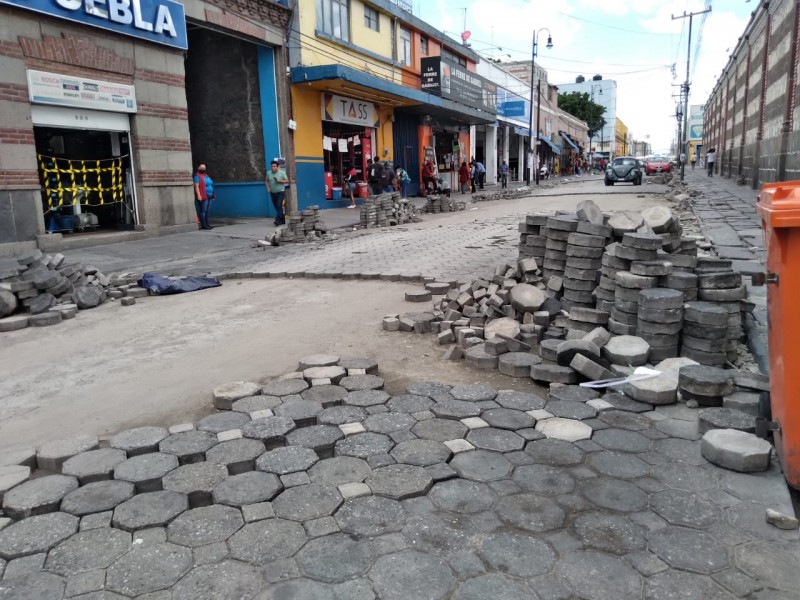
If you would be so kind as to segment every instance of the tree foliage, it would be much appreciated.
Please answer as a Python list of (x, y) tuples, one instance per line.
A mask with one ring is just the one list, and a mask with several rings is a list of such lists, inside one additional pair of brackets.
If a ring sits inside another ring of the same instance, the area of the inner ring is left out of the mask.
[(605, 125), (606, 121), (603, 116), (606, 110), (603, 106), (591, 101), (589, 93), (573, 92), (567, 93), (559, 94), (558, 99), (558, 107), (568, 113), (586, 122), (589, 129), (588, 133), (590, 137), (594, 137)]

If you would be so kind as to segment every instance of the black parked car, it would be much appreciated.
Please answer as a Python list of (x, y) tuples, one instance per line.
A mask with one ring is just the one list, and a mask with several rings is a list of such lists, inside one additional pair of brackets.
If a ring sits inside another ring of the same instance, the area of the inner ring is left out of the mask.
[(634, 157), (628, 156), (614, 158), (607, 166), (605, 173), (605, 185), (610, 186), (617, 182), (629, 182), (635, 185), (641, 185), (643, 174), (642, 163)]

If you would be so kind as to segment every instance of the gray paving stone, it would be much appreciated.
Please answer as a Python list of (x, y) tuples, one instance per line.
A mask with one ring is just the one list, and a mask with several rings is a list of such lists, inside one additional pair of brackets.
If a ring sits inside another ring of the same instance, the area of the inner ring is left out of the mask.
[(416, 424), (416, 420), (409, 414), (393, 412), (371, 415), (363, 421), (364, 426), (370, 431), (386, 434), (397, 432), (410, 430)]
[(703, 435), (701, 448), (702, 456), (711, 463), (724, 468), (741, 472), (753, 472), (762, 471), (768, 468), (771, 454), (771, 446), (768, 442), (757, 437), (753, 434), (731, 429), (713, 429)]
[(113, 436), (109, 441), (110, 447), (124, 450), (130, 458), (131, 457), (146, 453), (154, 452), (158, 450), (159, 443), (169, 435), (168, 430), (162, 427), (155, 427), (147, 426), (132, 429), (121, 432)]
[(349, 534), (374, 537), (401, 530), (406, 521), (407, 514), (403, 504), (396, 500), (380, 496), (368, 496), (346, 500), (334, 517), (342, 531)]
[(513, 578), (497, 573), (489, 573), (472, 578), (460, 584), (453, 598), (457, 600), (480, 600), (491, 597), (502, 598), (506, 600), (528, 600), (531, 596), (531, 589)]
[(271, 600), (270, 595), (275, 598), (293, 598), (315, 600), (335, 600), (334, 593), (330, 586), (305, 578), (297, 578), (286, 581), (283, 581), (271, 587), (270, 591), (257, 595), (254, 600)]
[(104, 512), (87, 515), (80, 519), (80, 530), (82, 531), (104, 527), (111, 527), (112, 511), (104, 511)]
[[(337, 384), (348, 372), (342, 367), (334, 365), (330, 366), (324, 366), (312, 367), (302, 370), (303, 376), (308, 382), (312, 382), (315, 380), (321, 380), (325, 379), (330, 380), (333, 384)], [(312, 388), (314, 387), (312, 383)]]
[(550, 546), (544, 542), (526, 535), (515, 533), (498, 533), (490, 536), (482, 543), (480, 554), (495, 570), (518, 577), (533, 577), (547, 573), (551, 570), (556, 560), (556, 554)]
[(490, 386), (482, 384), (462, 384), (454, 387), (449, 390), (450, 395), (457, 400), (473, 402), (477, 402), (487, 400), (494, 400), (497, 395), (497, 391)]
[(350, 392), (364, 390), (382, 390), (384, 383), (384, 379), (376, 375), (368, 374), (362, 375), (349, 375), (341, 379), (339, 384)]
[(273, 416), (253, 420), (245, 424), (242, 428), (242, 433), (245, 437), (261, 441), (268, 450), (285, 445), (286, 435), (296, 428), (295, 422), (291, 418), (284, 416)]
[(511, 431), (489, 427), (471, 430), (466, 436), (466, 440), (478, 448), (502, 453), (522, 450), (526, 443), (524, 439)]
[(347, 396), (344, 400), (345, 404), (353, 406), (368, 407), (385, 404), (390, 398), (389, 394), (379, 389), (363, 389), (349, 392)]
[(515, 467), (513, 479), (523, 490), (549, 496), (553, 496), (572, 493), (575, 488), (575, 480), (570, 474), (563, 470), (545, 465), (534, 464)]
[(37, 554), (48, 550), (77, 532), (78, 528), (78, 519), (74, 516), (59, 512), (30, 517), (9, 525), (0, 530), (0, 558), (8, 561), (25, 556)]
[(643, 431), (654, 428), (652, 420), (645, 416), (636, 413), (612, 409), (601, 411), (598, 418), (609, 425), (610, 427), (619, 428), (635, 431)]
[(588, 465), (597, 472), (603, 475), (625, 479), (630, 479), (647, 476), (650, 471), (650, 466), (635, 455), (614, 451), (600, 451), (592, 454), (589, 459)]
[(727, 567), (729, 563), (728, 555), (725, 547), (708, 533), (671, 525), (649, 535), (649, 546), (652, 551), (673, 568), (704, 574), (709, 574)]
[(652, 470), (652, 476), (671, 488), (689, 491), (706, 491), (718, 485), (719, 479), (719, 471), (712, 466), (697, 467), (683, 463), (674, 463), (670, 462), (658, 466), (658, 468)]
[(320, 403), (325, 408), (341, 404), (349, 392), (344, 388), (337, 385), (315, 385), (301, 393), (303, 400)]
[(482, 408), (475, 402), (456, 400), (452, 400), (446, 399), (441, 401), (437, 401), (430, 409), (438, 418), (459, 420), (464, 418), (473, 417), (480, 415)]
[(659, 573), (647, 579), (646, 584), (646, 597), (655, 600), (661, 600), (674, 599), (679, 600), (697, 598), (712, 600), (729, 600), (733, 597), (723, 590), (708, 577), (700, 575), (673, 570), (667, 570)]
[(396, 464), (375, 469), (365, 481), (375, 495), (382, 496), (397, 500), (402, 500), (426, 494), (433, 484), (431, 476), (421, 467), (402, 464)]
[(136, 547), (128, 553), (124, 555), (108, 568), (106, 579), (106, 589), (132, 596), (168, 589), (179, 581), (192, 567), (192, 554), (190, 549), (168, 543), (161, 543), (153, 545)]
[(65, 596), (70, 597), (86, 594), (81, 600), (91, 600), (90, 592), (96, 592), (111, 598), (116, 595), (118, 599), (123, 597), (109, 592), (108, 594), (101, 591), (105, 582), (105, 571), (101, 569), (87, 571), (67, 577)]
[(298, 368), (299, 372), (309, 368), (319, 367), (334, 366), (339, 364), (340, 358), (338, 355), (332, 354), (320, 353), (306, 356), (300, 359)]
[(251, 598), (264, 588), (264, 579), (258, 568), (233, 560), (227, 560), (217, 564), (197, 566), (193, 569), (172, 588), (172, 598), (191, 598), (197, 600), (213, 600), (219, 598)]
[(351, 578), (363, 576), (373, 563), (374, 551), (371, 540), (355, 539), (345, 534), (334, 534), (310, 540), (297, 554), (296, 559), (297, 563), (306, 576), (318, 581), (326, 583), (342, 583)]
[(751, 433), (755, 433), (755, 417), (751, 415), (738, 410), (726, 408), (713, 407), (702, 409), (698, 412), (698, 429), (699, 433), (703, 434), (713, 429), (731, 429)]
[(63, 463), (61, 473), (77, 477), (81, 485), (93, 482), (111, 479), (115, 466), (127, 459), (126, 453), (122, 450), (113, 448), (104, 448), (80, 453), (68, 459)]
[(673, 525), (696, 528), (708, 528), (716, 522), (720, 521), (722, 517), (720, 508), (700, 494), (678, 490), (666, 490), (652, 495), (650, 501), (650, 508)]
[(591, 419), (597, 416), (597, 410), (583, 402), (556, 400), (549, 400), (543, 409), (557, 417), (580, 420)]
[(133, 483), (138, 493), (158, 491), (162, 489), (162, 478), (168, 473), (178, 467), (178, 461), (175, 455), (156, 452), (137, 455), (117, 465), (114, 469), (114, 476), (116, 480), (126, 481)]
[(478, 531), (465, 519), (456, 519), (433, 512), (421, 512), (411, 516), (402, 531), (403, 538), (408, 541), (408, 546), (427, 553), (447, 558), (462, 552), (464, 548), (473, 546), (478, 537)]
[(310, 538), (314, 538), (326, 536), (336, 533), (340, 531), (339, 527), (332, 515), (327, 517), (324, 517), (304, 523), (304, 527)]
[(342, 498), (335, 486), (313, 483), (285, 489), (272, 503), (277, 517), (283, 518), (300, 522), (332, 515), (342, 503)]
[(494, 400), (503, 407), (509, 409), (523, 411), (542, 409), (545, 404), (545, 400), (536, 394), (509, 390), (500, 390)]
[(282, 401), (278, 396), (265, 396), (260, 394), (242, 398), (232, 403), (231, 410), (245, 413), (249, 413), (266, 410), (271, 410), (280, 405)]
[(256, 468), (260, 471), (282, 475), (295, 472), (307, 471), (311, 467), (320, 459), (313, 449), (299, 446), (287, 446), (268, 451), (261, 455), (256, 461)]
[(57, 511), (63, 497), (78, 487), (78, 481), (74, 477), (62, 475), (51, 475), (27, 481), (13, 488), (4, 494), (3, 501), (3, 508), (5, 515), (15, 519), (20, 519)]
[(363, 408), (355, 406), (338, 406), (325, 409), (318, 415), (317, 422), (320, 424), (335, 425), (337, 426), (349, 423), (359, 423), (365, 420), (368, 415), (367, 411)]
[(391, 438), (385, 435), (371, 432), (366, 432), (347, 437), (336, 442), (334, 453), (337, 456), (349, 456), (366, 459), (370, 457), (387, 454), (395, 445)]
[(90, 571), (108, 568), (112, 563), (125, 554), (131, 549), (131, 534), (109, 527), (80, 531), (53, 549), (49, 552), (45, 566), (47, 570), (60, 575), (68, 576)]
[(415, 439), (401, 442), (400, 441), (390, 453), (397, 462), (409, 465), (424, 466), (428, 466), (445, 462), (452, 456), (452, 451), (441, 442), (433, 440), (421, 439)]
[(408, 393), (412, 395), (425, 396), (430, 398), (434, 398), (442, 394), (448, 393), (452, 386), (438, 382), (429, 382), (418, 382), (411, 385), (407, 388)]
[(202, 462), (181, 466), (166, 475), (163, 479), (163, 488), (187, 495), (190, 507), (206, 506), (212, 503), (211, 493), (214, 488), (228, 476), (228, 471), (225, 465), (213, 462)]
[(344, 438), (344, 435), (338, 427), (330, 425), (315, 425), (313, 426), (300, 428), (293, 431), (287, 435), (286, 440), (289, 445), (306, 447), (314, 450), (321, 458), (325, 458), (333, 456), (333, 452), (336, 442)]
[(275, 408), (273, 412), (278, 417), (288, 418), (292, 420), (297, 427), (305, 427), (317, 424), (318, 415), (323, 411), (323, 406), (321, 402), (299, 399), (297, 400), (285, 400), (284, 403)]
[(598, 429), (608, 427), (605, 423), (596, 419), (589, 419), (582, 421), (557, 417), (550, 418), (539, 420), (536, 425), (536, 430), (541, 432), (546, 437), (572, 442), (576, 442), (582, 440), (588, 440), (592, 435), (593, 429)]
[(641, 597), (643, 588), (643, 578), (623, 560), (592, 550), (578, 550), (563, 557), (557, 565), (557, 572), (567, 584), (578, 596), (587, 600), (606, 600), (612, 598), (616, 600), (631, 599), (637, 599)]
[(582, 543), (590, 548), (621, 555), (644, 549), (647, 543), (646, 528), (631, 521), (625, 517), (617, 515), (596, 512), (580, 515), (575, 522), (575, 531)]
[(636, 401), (618, 392), (611, 392), (604, 395), (602, 399), (612, 405), (617, 410), (635, 413), (643, 413), (653, 411), (653, 406), (649, 404)]
[[(263, 520), (245, 525), (228, 540), (232, 558), (254, 564), (263, 564), (267, 562), (291, 557), (305, 544), (308, 538), (301, 524), (280, 518)], [(270, 540), (267, 545), (263, 540)]]
[(111, 510), (121, 503), (130, 499), (135, 493), (134, 485), (128, 481), (101, 481), (90, 483), (75, 490), (66, 495), (62, 501), (61, 506), (62, 511), (79, 517)]
[(17, 465), (30, 467), (32, 471), (37, 468), (36, 455), (36, 451), (34, 447), (21, 444), (16, 444), (11, 446), (6, 446), (0, 447), (0, 467), (7, 466)]
[(412, 432), (420, 438), (443, 442), (464, 437), (469, 429), (466, 426), (458, 421), (450, 419), (441, 419), (435, 418), (419, 422), (412, 428)]
[(504, 408), (497, 408), (483, 411), (480, 416), (493, 427), (501, 429), (516, 430), (530, 428), (535, 425), (535, 419), (523, 411)]
[(358, 482), (363, 482), (366, 477), (371, 473), (371, 469), (366, 461), (358, 458), (343, 456), (321, 460), (308, 470), (308, 474), (312, 482), (322, 484), (333, 486), (338, 486), (349, 483)]
[(584, 452), (574, 444), (566, 441), (553, 439), (543, 439), (530, 442), (526, 445), (525, 451), (532, 459), (536, 463), (555, 466), (572, 466), (582, 463), (584, 459)]
[(190, 464), (200, 462), (205, 460), (206, 452), (218, 443), (217, 437), (213, 432), (193, 430), (172, 434), (159, 443), (159, 451), (163, 453), (176, 455), (180, 465)]
[(592, 438), (595, 442), (604, 447), (611, 450), (620, 450), (628, 452), (643, 452), (649, 450), (652, 443), (651, 440), (637, 432), (614, 428), (610, 428), (595, 432)]
[(115, 508), (112, 520), (113, 526), (126, 531), (135, 531), (151, 527), (165, 526), (181, 513), (188, 509), (188, 498), (183, 494), (167, 490), (162, 491), (139, 494)]
[(392, 397), (386, 404), (391, 411), (397, 413), (406, 413), (411, 414), (429, 410), (434, 404), (433, 400), (424, 395), (414, 394), (406, 394)]
[(195, 548), (219, 542), (224, 542), (245, 524), (239, 509), (229, 506), (219, 504), (191, 509), (183, 513), (167, 526), (167, 538), (169, 542), (191, 548)]
[(380, 598), (386, 600), (404, 600), (411, 597), (420, 600), (437, 600), (447, 598), (455, 587), (456, 580), (450, 568), (443, 559), (412, 550), (408, 550), (380, 557), (369, 571), (369, 578)]
[(603, 477), (584, 481), (580, 483), (580, 491), (584, 497), (599, 508), (622, 512), (633, 512), (641, 510), (647, 506), (647, 496), (641, 489), (629, 482), (610, 478)]
[(310, 387), (308, 383), (302, 379), (278, 379), (269, 383), (262, 388), (262, 394), (269, 396), (279, 396), (277, 397), (299, 394)]
[(61, 577), (48, 573), (36, 573), (23, 578), (7, 579), (0, 582), (0, 598), (12, 600), (59, 600), (63, 597), (65, 582)]
[(254, 470), (256, 459), (264, 453), (265, 447), (263, 443), (257, 439), (243, 438), (222, 442), (207, 451), (206, 455), (207, 461), (221, 464), (226, 466), (229, 474), (234, 475)]
[(501, 498), (496, 504), (495, 511), (502, 521), (508, 525), (522, 529), (529, 532), (538, 533), (554, 530), (563, 527), (566, 517), (565, 513), (554, 500), (546, 498), (534, 493), (523, 493)]
[(63, 463), (68, 459), (80, 453), (98, 448), (99, 442), (96, 436), (84, 435), (79, 435), (71, 438), (51, 441), (46, 443), (39, 448), (37, 452), (37, 463), (39, 469), (60, 473)]
[(31, 470), (29, 466), (15, 465), (8, 465), (6, 466), (0, 466), (0, 504), (1, 506), (4, 494), (9, 490), (25, 482), (30, 478)]
[(363, 357), (356, 357), (352, 358), (341, 358), (338, 365), (348, 370), (354, 369), (358, 369), (366, 371), (366, 373), (374, 375), (378, 373), (378, 364), (374, 359)]
[(277, 476), (270, 473), (254, 472), (247, 472), (226, 478), (215, 486), (212, 493), (213, 500), (215, 503), (238, 507), (245, 505), (259, 503), (273, 499), (284, 488)]
[(215, 434), (235, 429), (241, 429), (251, 421), (249, 415), (241, 412), (230, 411), (228, 412), (221, 412), (210, 415), (200, 420), (197, 425), (198, 430), (210, 432)]
[[(741, 545), (735, 549), (736, 564), (748, 575), (762, 582), (766, 583), (771, 587), (787, 593), (786, 599), (796, 592), (800, 583), (800, 560), (794, 551), (795, 545), (783, 542), (758, 541), (753, 543)], [(780, 595), (775, 597), (781, 599)]]
[(241, 381), (237, 381), (221, 385), (215, 388), (212, 393), (214, 406), (219, 410), (231, 410), (232, 404), (238, 400), (258, 394), (260, 394), (261, 386), (257, 383)]

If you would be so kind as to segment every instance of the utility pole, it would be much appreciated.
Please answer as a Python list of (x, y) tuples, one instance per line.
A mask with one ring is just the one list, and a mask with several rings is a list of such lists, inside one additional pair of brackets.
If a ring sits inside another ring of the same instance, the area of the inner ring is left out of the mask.
[(685, 162), (682, 158), (684, 154), (688, 157), (688, 152), (687, 143), (684, 138), (688, 139), (687, 129), (688, 129), (689, 100), (690, 80), (690, 63), (691, 47), (692, 27), (693, 17), (699, 15), (711, 12), (711, 6), (705, 10), (696, 12), (684, 13), (678, 16), (672, 16), (672, 20), (689, 18), (686, 72), (686, 79), (682, 87), (682, 93), (684, 96), (684, 114), (683, 131), (679, 138), (680, 147), (678, 151), (680, 166), (680, 175), (681, 181), (684, 181), (685, 169)]

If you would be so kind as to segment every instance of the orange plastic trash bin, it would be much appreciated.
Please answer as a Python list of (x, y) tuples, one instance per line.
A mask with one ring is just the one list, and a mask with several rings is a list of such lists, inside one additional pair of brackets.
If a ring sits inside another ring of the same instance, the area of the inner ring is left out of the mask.
[(791, 181), (764, 185), (759, 195), (757, 211), (761, 218), (765, 236), (769, 350), (770, 372), (770, 395), (775, 444), (788, 484), (800, 490), (800, 305), (800, 215), (800, 181)]

